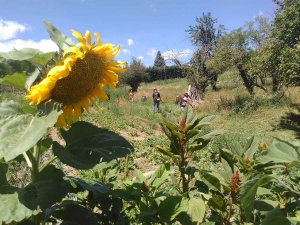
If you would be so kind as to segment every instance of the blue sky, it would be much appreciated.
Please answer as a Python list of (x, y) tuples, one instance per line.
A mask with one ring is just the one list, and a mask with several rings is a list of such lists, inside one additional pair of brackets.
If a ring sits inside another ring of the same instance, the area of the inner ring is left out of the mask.
[(246, 21), (252, 21), (256, 15), (272, 18), (276, 5), (270, 0), (0, 0), (0, 52), (7, 52), (13, 48), (20, 49), (26, 47), (38, 48), (44, 52), (53, 51), (57, 49), (55, 45), (49, 38), (43, 24), (44, 19), (53, 24), (62, 32), (72, 38), (70, 30), (74, 29), (84, 34), (86, 30), (99, 33), (103, 43), (111, 43), (115, 45), (121, 45), (121, 51), (116, 58), (117, 60), (130, 62), (131, 57), (138, 57), (147, 66), (152, 66), (158, 49), (164, 55), (177, 54), (183, 62), (187, 62), (194, 49), (189, 40), (187, 30), (190, 25), (196, 25), (196, 17), (201, 17), (203, 13), (211, 12), (212, 17), (218, 20), (218, 24), (223, 24), (228, 32), (244, 25)]

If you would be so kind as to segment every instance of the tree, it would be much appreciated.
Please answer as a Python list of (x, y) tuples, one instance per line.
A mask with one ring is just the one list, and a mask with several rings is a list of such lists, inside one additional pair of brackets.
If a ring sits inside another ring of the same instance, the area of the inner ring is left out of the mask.
[(299, 43), (300, 31), (300, 0), (273, 0), (279, 6), (276, 10), (272, 28), (270, 35), (270, 46), (266, 53), (273, 59), (272, 64), (269, 68), (271, 74), (272, 72), (273, 80), (274, 86), (273, 90), (275, 91), (279, 88), (280, 82), (287, 86), (291, 86), (300, 85), (300, 78), (299, 63), (300, 65), (299, 51), (296, 45)]
[(160, 68), (164, 68), (166, 64), (164, 58), (162, 56), (160, 51), (158, 51), (154, 62), (154, 66)]
[(245, 23), (245, 26), (234, 30), (220, 38), (217, 45), (213, 47), (213, 57), (206, 62), (207, 69), (216, 73), (222, 73), (233, 66), (237, 69), (242, 79), (245, 86), (250, 94), (254, 95), (254, 87), (257, 87), (265, 91), (268, 91), (264, 79), (268, 76), (272, 76), (267, 71), (269, 63), (268, 60), (270, 55), (262, 56), (266, 50), (269, 42), (268, 40), (271, 26), (267, 18), (257, 16), (254, 21)]
[(126, 70), (123, 74), (119, 76), (120, 83), (126, 84), (130, 86), (133, 92), (135, 92), (139, 89), (138, 88), (142, 82), (149, 80), (149, 76), (147, 72), (146, 73), (146, 68), (144, 64), (138, 59), (134, 57), (133, 57), (129, 65), (127, 65)]
[[(214, 27), (217, 22), (217, 19), (212, 19), (210, 11), (206, 14), (203, 13), (202, 17), (196, 19), (197, 24), (194, 26), (189, 26), (189, 29), (185, 31), (189, 33), (192, 44), (196, 47), (196, 51), (192, 57), (191, 64), (197, 72), (196, 72), (195, 76), (189, 76), (193, 79), (189, 80), (194, 84), (194, 86), (198, 83), (203, 83), (200, 87), (205, 87), (204, 92), (206, 87), (209, 83), (212, 85), (213, 90), (217, 90), (216, 86), (217, 74), (211, 74), (206, 68), (205, 62), (212, 57), (212, 49), (217, 43), (220, 37), (225, 29), (223, 25), (219, 25), (218, 29)], [(197, 76), (202, 82), (195, 80)], [(196, 75), (200, 73), (200, 76)]]

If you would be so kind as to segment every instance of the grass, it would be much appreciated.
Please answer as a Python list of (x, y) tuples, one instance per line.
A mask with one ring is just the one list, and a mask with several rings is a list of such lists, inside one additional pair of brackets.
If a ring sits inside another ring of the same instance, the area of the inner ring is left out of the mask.
[[(236, 141), (243, 145), (253, 136), (257, 136), (262, 142), (268, 141), (275, 137), (281, 138), (287, 140), (292, 140), (300, 137), (300, 117), (299, 110), (300, 102), (299, 95), (300, 87), (293, 87), (283, 90), (283, 94), (275, 95), (267, 95), (259, 89), (255, 89), (256, 96), (250, 97), (241, 81), (234, 72), (229, 72), (220, 76), (217, 85), (219, 91), (212, 91), (210, 87), (207, 88), (207, 92), (202, 102), (194, 108), (195, 112), (204, 115), (217, 115), (210, 128), (211, 130), (220, 129), (226, 130), (224, 134), (214, 139), (208, 146), (205, 153), (199, 154), (199, 160), (207, 161), (217, 156), (219, 148), (230, 148)], [(111, 99), (107, 102), (97, 101), (98, 107), (92, 107), (90, 114), (84, 113), (83, 120), (93, 123), (97, 126), (109, 129), (120, 134), (130, 141), (136, 150), (135, 158), (146, 158), (149, 164), (160, 164), (160, 157), (153, 151), (156, 145), (168, 146), (169, 143), (160, 128), (159, 124), (162, 120), (161, 114), (152, 112), (152, 88), (157, 88), (160, 93), (162, 98), (161, 109), (164, 111), (170, 111), (180, 116), (181, 112), (179, 106), (174, 104), (176, 96), (183, 94), (188, 89), (188, 84), (186, 79), (176, 79), (172, 80), (160, 81), (150, 83), (142, 83), (135, 95), (134, 103), (129, 100), (129, 87), (120, 87), (113, 90), (108, 88), (104, 89)], [(29, 103), (18, 95), (7, 93), (2, 93), (3, 100), (8, 99), (18, 100), (23, 105)], [(147, 101), (143, 102), (139, 99), (146, 95)]]

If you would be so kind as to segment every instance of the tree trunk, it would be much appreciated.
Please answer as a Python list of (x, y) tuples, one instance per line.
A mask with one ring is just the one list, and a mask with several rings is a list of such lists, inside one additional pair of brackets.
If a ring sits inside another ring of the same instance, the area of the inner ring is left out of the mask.
[(237, 66), (237, 68), (239, 72), (239, 73), (241, 76), (244, 84), (251, 96), (252, 95), (254, 94), (254, 87), (253, 80), (252, 80), (247, 77), (247, 73), (244, 69), (243, 70), (241, 66)]
[(278, 91), (279, 87), (279, 72), (275, 72), (277, 73), (272, 77), (272, 92), (274, 93)]

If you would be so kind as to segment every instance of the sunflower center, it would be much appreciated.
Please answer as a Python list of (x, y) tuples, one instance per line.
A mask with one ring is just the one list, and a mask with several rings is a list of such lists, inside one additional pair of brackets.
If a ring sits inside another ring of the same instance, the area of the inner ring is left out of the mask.
[(103, 73), (103, 63), (97, 55), (89, 53), (86, 53), (84, 59), (77, 59), (75, 63), (72, 67), (72, 69), (68, 76), (57, 81), (55, 87), (51, 90), (50, 94), (52, 99), (65, 105), (70, 105), (74, 104), (78, 102), (89, 95), (98, 85), (102, 77)]

